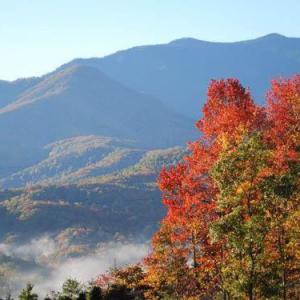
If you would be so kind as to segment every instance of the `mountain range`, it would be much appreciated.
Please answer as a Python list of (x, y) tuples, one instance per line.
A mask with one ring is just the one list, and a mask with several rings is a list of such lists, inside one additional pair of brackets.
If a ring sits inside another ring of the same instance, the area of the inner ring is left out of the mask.
[[(125, 139), (139, 147), (150, 149), (183, 144), (187, 137), (192, 138), (192, 121), (169, 108), (158, 99), (135, 91), (109, 78), (96, 68), (81, 66), (71, 66), (34, 80), (34, 84), (26, 83), (26, 90), (14, 91), (16, 97), (8, 103), (5, 97), (1, 98), (5, 104), (0, 109), (0, 137), (3, 143), (0, 152), (0, 156), (5, 163), (1, 167), (0, 174), (5, 175), (27, 168), (48, 156), (47, 145), (70, 137), (94, 135), (101, 136), (108, 136)], [(8, 93), (6, 88), (6, 94), (13, 95), (12, 90)]]
[(190, 38), (179, 39), (166, 44), (136, 47), (118, 52), (101, 58), (76, 59), (41, 77), (21, 79), (12, 82), (0, 81), (0, 136), (2, 143), (0, 154), (3, 162), (0, 169), (0, 176), (5, 177), (37, 164), (49, 155), (47, 145), (72, 137), (94, 135), (125, 139), (144, 149), (164, 148), (182, 144), (195, 138), (194, 121), (201, 116), (201, 108), (205, 100), (205, 95), (208, 83), (212, 79), (231, 77), (238, 77), (246, 87), (250, 87), (256, 101), (263, 104), (264, 94), (272, 78), (292, 75), (300, 71), (300, 39), (287, 37), (277, 34), (271, 34), (252, 40), (230, 43), (220, 43), (203, 41)]
[(185, 144), (200, 135), (194, 127), (194, 122), (201, 117), (201, 109), (205, 100), (206, 89), (210, 80), (231, 77), (238, 77), (245, 86), (249, 87), (256, 102), (263, 104), (264, 95), (271, 79), (282, 76), (289, 76), (300, 72), (300, 38), (290, 38), (277, 34), (272, 34), (251, 40), (231, 43), (208, 42), (189, 38), (179, 39), (166, 44), (135, 47), (103, 57), (73, 60), (42, 76), (11, 81), (0, 81), (0, 162), (0, 239), (7, 242), (33, 238), (47, 233), (56, 237), (70, 235), (76, 245), (93, 245), (101, 241), (139, 236), (149, 238), (164, 213), (155, 181), (160, 168), (178, 162), (186, 152)]
[(167, 44), (137, 47), (121, 51), (102, 58), (76, 59), (60, 68), (64, 68), (70, 65), (80, 65), (91, 66), (99, 69), (112, 78), (133, 89), (153, 96), (161, 100), (167, 105), (178, 112), (194, 119), (199, 118), (202, 106), (205, 101), (207, 87), (210, 80), (231, 77), (236, 77), (247, 87), (249, 87), (257, 102), (263, 103), (266, 90), (270, 84), (270, 80), (282, 76), (289, 76), (299, 72), (300, 64), (300, 38), (291, 38), (276, 34), (270, 34), (265, 36), (251, 40), (227, 43), (210, 42), (189, 38), (178, 39)]

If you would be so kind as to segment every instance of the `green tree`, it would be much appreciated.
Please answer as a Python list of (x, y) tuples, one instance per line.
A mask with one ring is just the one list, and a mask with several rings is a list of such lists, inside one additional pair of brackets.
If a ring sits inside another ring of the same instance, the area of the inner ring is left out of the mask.
[(214, 239), (218, 241), (223, 241), (228, 253), (226, 263), (222, 268), (226, 288), (232, 295), (238, 299), (256, 299), (259, 295), (260, 290), (259, 286), (263, 275), (263, 264), (266, 251), (266, 236), (270, 229), (266, 211), (268, 204), (268, 199), (263, 197), (260, 187), (265, 178), (261, 175), (268, 165), (268, 159), (269, 153), (264, 144), (260, 134), (255, 133), (248, 136), (246, 134), (243, 140), (238, 146), (231, 149), (226, 149), (214, 167), (211, 173), (219, 189), (219, 194), (217, 198), (217, 211), (220, 216), (218, 220), (212, 223), (211, 228), (211, 234)]
[(62, 289), (62, 293), (59, 298), (62, 299), (64, 299), (77, 300), (82, 292), (82, 287), (81, 283), (74, 279), (70, 278), (63, 283)]
[(267, 214), (270, 219), (270, 229), (267, 238), (268, 255), (265, 260), (265, 271), (267, 276), (263, 283), (263, 294), (267, 299), (271, 295), (277, 294), (280, 299), (297, 299), (300, 295), (299, 285), (300, 275), (300, 265), (299, 261), (300, 257), (300, 189), (299, 181), (300, 169), (300, 162), (289, 162), (289, 169), (283, 173), (277, 174), (270, 174), (266, 179), (262, 186), (264, 198), (268, 200)]
[(38, 299), (38, 295), (34, 293), (33, 292), (33, 288), (34, 286), (30, 283), (28, 283), (25, 288), (21, 291), (20, 295), (18, 296), (19, 300), (36, 300)]

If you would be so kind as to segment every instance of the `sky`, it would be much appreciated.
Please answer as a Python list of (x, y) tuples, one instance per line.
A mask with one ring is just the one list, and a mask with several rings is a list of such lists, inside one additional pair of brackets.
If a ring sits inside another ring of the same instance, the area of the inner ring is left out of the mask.
[(140, 45), (166, 43), (172, 40), (184, 37), (192, 37), (203, 40), (229, 42), (249, 39), (276, 32), (287, 36), (300, 37), (300, 0), (253, 0), (249, 1), (243, 0), (0, 0), (0, 79), (7, 80), (12, 80), (23, 77), (38, 76), (53, 70), (62, 64), (79, 57), (100, 57), (114, 52), (118, 50)]

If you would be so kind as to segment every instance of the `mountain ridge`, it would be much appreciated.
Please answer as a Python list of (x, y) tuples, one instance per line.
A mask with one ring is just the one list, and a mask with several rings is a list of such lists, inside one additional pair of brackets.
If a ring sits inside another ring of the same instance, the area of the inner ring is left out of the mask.
[(110, 78), (97, 69), (89, 66), (69, 66), (69, 67), (45, 76), (34, 85), (20, 94), (18, 98), (0, 109), (0, 137), (3, 142), (3, 146), (0, 150), (0, 154), (4, 162), (2, 168), (7, 165), (1, 175), (18, 171), (36, 164), (47, 156), (47, 149), (43, 147), (59, 140), (78, 136), (97, 135), (132, 140), (138, 147), (155, 148), (167, 147), (184, 144), (186, 137), (193, 138), (193, 121), (173, 111), (158, 99), (133, 90)]
[[(142, 46), (120, 51), (102, 58), (76, 59), (40, 77), (21, 79), (12, 82), (0, 81), (0, 158), (0, 244), (11, 241), (15, 243), (29, 242), (44, 235), (63, 242), (64, 247), (57, 254), (57, 258), (84, 254), (99, 244), (114, 241), (134, 240), (138, 237), (149, 239), (165, 212), (160, 193), (155, 183), (160, 169), (178, 162), (187, 152), (185, 143), (199, 136), (194, 127), (194, 120), (199, 119), (209, 80), (237, 76), (245, 86), (250, 88), (257, 102), (262, 103), (262, 98), (271, 78), (278, 76), (289, 76), (300, 71), (300, 38), (287, 38), (274, 33), (260, 38), (244, 41), (227, 43), (207, 42), (188, 38), (176, 40), (162, 45)], [(0, 254), (0, 269), (7, 259)]]
[[(168, 147), (182, 144), (194, 137), (193, 122), (201, 116), (201, 108), (205, 99), (206, 90), (209, 80), (228, 77), (238, 77), (245, 86), (249, 87), (257, 102), (263, 103), (263, 96), (271, 78), (290, 75), (300, 71), (300, 39), (287, 37), (277, 34), (270, 34), (259, 38), (236, 42), (224, 43), (203, 41), (189, 38), (178, 39), (165, 44), (135, 47), (100, 58), (76, 59), (59, 67), (54, 71), (39, 77), (18, 80), (11, 82), (0, 81), (0, 131), (0, 137), (7, 146), (0, 150), (3, 160), (15, 166), (13, 172), (33, 165), (47, 156), (44, 146), (52, 142), (70, 137), (91, 134), (118, 137), (135, 140), (143, 146), (155, 148), (164, 146)], [(2, 166), (4, 173), (8, 174), (10, 167)]]
[(210, 80), (231, 77), (239, 78), (244, 85), (250, 88), (254, 97), (258, 103), (264, 103), (264, 95), (273, 77), (289, 76), (300, 71), (300, 38), (291, 38), (276, 34), (270, 34), (259, 38), (235, 42), (210, 42), (187, 38), (179, 39), (163, 44), (144, 46), (139, 46), (119, 51), (110, 55), (97, 58), (75, 59), (59, 68), (63, 68), (73, 64), (78, 64), (92, 66), (99, 69), (110, 77), (133, 89), (153, 96), (163, 101), (166, 105), (183, 114), (196, 120), (200, 115), (200, 111), (205, 99), (206, 88)]

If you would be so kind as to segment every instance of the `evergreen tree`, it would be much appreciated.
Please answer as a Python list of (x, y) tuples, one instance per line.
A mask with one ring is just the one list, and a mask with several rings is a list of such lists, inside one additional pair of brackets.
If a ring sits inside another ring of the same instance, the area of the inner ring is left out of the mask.
[(58, 298), (63, 299), (77, 300), (80, 295), (82, 291), (82, 285), (77, 280), (70, 278), (63, 283), (62, 290), (62, 295)]
[(26, 286), (21, 292), (19, 296), (19, 300), (36, 300), (38, 299), (38, 295), (34, 293), (33, 292), (33, 288), (34, 286), (30, 283), (29, 282)]

